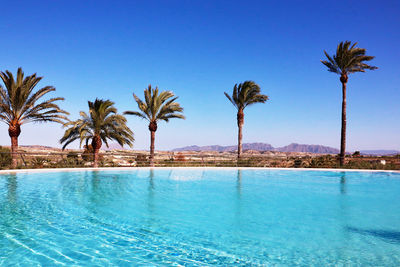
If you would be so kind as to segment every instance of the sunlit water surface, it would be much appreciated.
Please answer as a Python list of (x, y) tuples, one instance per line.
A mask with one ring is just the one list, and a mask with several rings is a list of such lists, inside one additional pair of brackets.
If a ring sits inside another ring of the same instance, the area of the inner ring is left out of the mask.
[(98, 265), (102, 266), (165, 265), (205, 266), (210, 265), (300, 265), (306, 266), (343, 265), (400, 266), (400, 174), (388, 173), (271, 170), (162, 169), (158, 170), (140, 169), (129, 171), (85, 171), (0, 175), (0, 265)]

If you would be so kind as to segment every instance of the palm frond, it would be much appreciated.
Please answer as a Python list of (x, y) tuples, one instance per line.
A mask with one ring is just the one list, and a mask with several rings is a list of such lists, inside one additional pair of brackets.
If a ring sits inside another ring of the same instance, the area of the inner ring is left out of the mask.
[(134, 93), (133, 95), (136, 102), (140, 111), (127, 111), (123, 113), (126, 115), (133, 115), (138, 117), (143, 118), (151, 122), (156, 122), (160, 120), (168, 121), (172, 118), (176, 118), (185, 119), (182, 113), (183, 109), (177, 101), (176, 103), (177, 98), (172, 91), (159, 91), (158, 87), (153, 88), (150, 84), (144, 91), (144, 101), (140, 100)]
[(42, 79), (42, 77), (37, 77), (35, 74), (25, 77), (21, 68), (18, 68), (16, 78), (13, 75), (10, 71), (0, 72), (0, 77), (4, 84), (6, 89), (0, 86), (0, 111), (1, 115), (0, 120), (8, 124), (12, 123), (20, 125), (30, 122), (52, 122), (63, 123), (69, 119), (64, 115), (68, 115), (69, 113), (61, 109), (56, 102), (64, 100), (64, 98), (58, 97), (54, 98), (38, 103), (45, 95), (56, 90), (53, 86), (46, 86), (40, 89), (35, 92), (35, 87)]
[(224, 92), (225, 95), (232, 104), (236, 107), (236, 103), (235, 102), (228, 93)]
[(365, 55), (366, 53), (366, 49), (356, 47), (357, 42), (353, 43), (352, 45), (350, 41), (345, 41), (339, 43), (336, 50), (336, 54), (330, 57), (326, 51), (323, 52), (328, 60), (321, 60), (321, 63), (325, 65), (328, 69), (328, 71), (336, 73), (340, 75), (347, 75), (348, 73), (363, 72), (368, 69), (373, 70), (377, 69), (377, 67), (366, 64), (365, 62), (374, 59), (374, 57)]
[(227, 92), (223, 92), (230, 102), (239, 110), (244, 108), (255, 103), (264, 103), (268, 100), (268, 96), (261, 94), (260, 86), (253, 81), (245, 81), (245, 82), (234, 85), (231, 97)]
[(64, 124), (65, 130), (64, 136), (60, 139), (60, 143), (65, 143), (63, 149), (72, 142), (76, 140), (80, 140), (80, 147), (84, 141), (88, 145), (90, 140), (91, 140), (96, 136), (100, 137), (108, 147), (108, 140), (113, 140), (119, 143), (121, 146), (128, 145), (132, 147), (134, 140), (133, 133), (126, 124), (126, 118), (118, 113), (117, 115), (117, 110), (114, 106), (114, 101), (97, 99), (94, 102), (88, 101), (89, 115), (82, 111), (80, 113), (81, 118), (75, 121), (71, 121)]
[(146, 115), (147, 114), (140, 113), (142, 112), (132, 111), (126, 111), (122, 114), (127, 115), (133, 115), (144, 119), (148, 119)]

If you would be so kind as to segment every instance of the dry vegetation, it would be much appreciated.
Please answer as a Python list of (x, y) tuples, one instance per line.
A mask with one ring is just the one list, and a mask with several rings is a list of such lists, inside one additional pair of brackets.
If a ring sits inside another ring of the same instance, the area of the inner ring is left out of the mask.
[[(155, 156), (155, 160), (156, 166), (187, 166), (250, 167), (315, 168), (338, 168), (339, 164), (337, 155), (325, 155), (309, 153), (268, 151), (264, 152), (252, 151), (246, 151), (238, 162), (236, 152), (198, 152), (190, 151), (180, 152), (158, 151)], [(21, 147), (19, 151), (18, 164), (19, 168), (54, 168), (77, 167), (91, 167), (93, 160), (93, 154), (86, 150), (69, 150), (63, 151), (59, 149), (36, 146), (31, 147)], [(125, 166), (140, 167), (149, 166), (149, 155), (147, 151), (115, 150), (109, 151), (101, 151), (100, 158), (100, 166), (109, 167)], [(355, 155), (351, 156), (349, 154), (346, 158), (346, 163), (345, 168), (354, 169), (367, 169), (400, 170), (400, 155), (375, 157)], [(5, 169), (9, 167), (11, 160), (9, 153), (9, 149), (4, 147), (0, 149), (0, 168)]]

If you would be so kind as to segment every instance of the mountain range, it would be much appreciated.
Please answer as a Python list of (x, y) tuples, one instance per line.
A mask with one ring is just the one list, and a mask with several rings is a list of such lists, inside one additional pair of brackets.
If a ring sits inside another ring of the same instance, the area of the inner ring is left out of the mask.
[[(180, 148), (173, 149), (173, 151), (210, 151), (225, 152), (229, 152), (237, 150), (237, 146), (236, 145), (228, 146), (212, 145), (208, 146), (200, 146), (194, 145), (192, 146), (188, 146)], [(262, 143), (246, 143), (244, 144), (243, 145), (243, 150), (247, 150), (266, 151), (273, 151), (274, 149), (270, 144)]]
[[(331, 147), (319, 145), (312, 145), (292, 143), (292, 144), (286, 146), (274, 148), (273, 146), (267, 143), (244, 143), (243, 146), (243, 150), (266, 151), (291, 152), (300, 152), (322, 154), (338, 154), (339, 150)], [(228, 152), (232, 152), (238, 149), (236, 145), (228, 146), (213, 145), (209, 146), (199, 146), (194, 145), (174, 149), (171, 151), (199, 151), (197, 152), (205, 151)], [(400, 151), (396, 150), (362, 150), (359, 152), (363, 155), (374, 156), (393, 155), (400, 154)], [(21, 145), (20, 148), (26, 148), (46, 150), (59, 149), (47, 146), (35, 145)], [(105, 146), (101, 149), (108, 150), (131, 150), (128, 148), (124, 148), (117, 144), (110, 144), (109, 149)], [(348, 154), (353, 154), (349, 150)]]
[[(270, 144), (266, 143), (243, 143), (243, 150), (268, 151), (291, 152), (305, 152), (312, 153), (331, 154), (335, 154), (340, 153), (338, 149), (326, 146), (318, 145), (313, 145), (299, 144), (293, 143), (289, 145), (281, 147), (275, 148)], [(237, 150), (237, 145), (227, 146), (214, 145), (208, 146), (198, 146), (194, 145), (192, 146), (188, 146), (180, 148), (173, 149), (173, 151), (210, 151), (225, 152), (229, 152)]]
[[(274, 148), (273, 146), (267, 143), (243, 143), (243, 150), (268, 151), (291, 152), (301, 152), (323, 154), (338, 154), (339, 150), (335, 148), (327, 146), (302, 144), (292, 143), (286, 146)], [(227, 152), (231, 152), (237, 150), (237, 145), (227, 146), (214, 145), (208, 146), (201, 146), (194, 145), (173, 149), (173, 151), (208, 151)], [(361, 154), (366, 155), (392, 155), (400, 153), (400, 151), (394, 150), (360, 150)]]

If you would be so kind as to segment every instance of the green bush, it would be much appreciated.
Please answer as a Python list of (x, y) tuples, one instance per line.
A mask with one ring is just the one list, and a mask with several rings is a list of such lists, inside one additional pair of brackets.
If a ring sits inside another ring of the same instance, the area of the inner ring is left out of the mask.
[(311, 161), (309, 165), (310, 168), (334, 168), (338, 167), (338, 162), (336, 157), (329, 155), (322, 155), (324, 156), (319, 156), (311, 159)]
[(0, 168), (5, 168), (11, 165), (12, 158), (10, 153), (11, 153), (10, 149), (3, 147), (0, 146)]
[(136, 166), (148, 166), (149, 163), (148, 162), (147, 156), (143, 154), (138, 154), (136, 157), (135, 162), (136, 160)]
[(41, 157), (36, 157), (31, 160), (32, 167), (37, 168), (42, 168), (47, 165), (48, 165), (50, 161), (48, 159)]
[(82, 164), (79, 158), (79, 154), (76, 152), (72, 152), (72, 151), (67, 154), (65, 164), (68, 166), (78, 166), (82, 165)]
[(302, 162), (303, 164), (302, 159), (298, 158), (294, 160), (293, 168), (294, 166), (294, 168), (298, 168), (302, 167)]
[[(87, 147), (85, 144), (84, 149), (84, 150), (82, 154), (81, 155), (82, 159), (86, 162), (92, 162), (94, 161), (94, 157), (93, 152), (94, 152), (91, 144), (90, 143)], [(100, 162), (100, 159), (99, 160)]]

